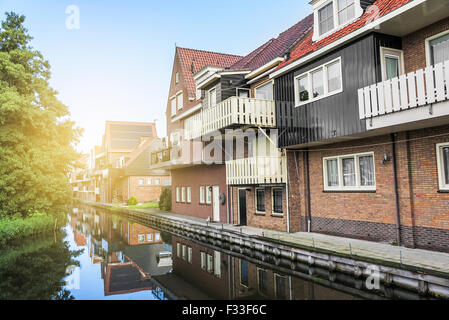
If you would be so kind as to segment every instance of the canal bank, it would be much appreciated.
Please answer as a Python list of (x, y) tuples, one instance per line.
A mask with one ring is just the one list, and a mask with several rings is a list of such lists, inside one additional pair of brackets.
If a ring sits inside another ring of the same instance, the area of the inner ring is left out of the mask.
[(227, 250), (253, 258), (272, 261), (277, 265), (284, 265), (294, 270), (304, 265), (341, 273), (353, 276), (359, 279), (370, 278), (376, 271), (380, 281), (385, 287), (394, 286), (414, 291), (422, 295), (426, 295), (449, 298), (449, 255), (444, 253), (398, 247), (380, 243), (342, 238), (310, 233), (297, 233), (293, 234), (279, 233), (251, 227), (212, 223), (199, 219), (163, 212), (153, 209), (141, 209), (129, 210), (123, 207), (117, 208), (110, 204), (82, 202), (89, 205), (111, 210), (116, 213), (126, 214), (130, 219), (143, 224), (150, 224), (166, 231), (202, 241)]

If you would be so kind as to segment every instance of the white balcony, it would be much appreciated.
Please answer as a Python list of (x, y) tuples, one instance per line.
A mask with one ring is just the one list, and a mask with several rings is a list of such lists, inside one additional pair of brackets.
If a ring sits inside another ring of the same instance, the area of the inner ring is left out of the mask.
[(236, 126), (258, 126), (267, 128), (276, 127), (275, 106), (275, 102), (271, 100), (266, 100), (250, 98), (232, 97), (212, 107), (206, 108), (199, 113), (185, 120), (185, 138), (190, 140), (206, 135), (215, 131)]
[(445, 62), (409, 73), (405, 75), (365, 87), (358, 90), (358, 98), (360, 119), (370, 120), (367, 124), (368, 130), (430, 119), (449, 115), (449, 109), (444, 102), (449, 99), (449, 92), (447, 85), (449, 78), (449, 60)]
[(96, 187), (98, 188), (95, 188), (95, 194), (98, 195), (100, 194), (100, 188)]
[(226, 179), (228, 185), (247, 185), (270, 184), (277, 184), (286, 183), (287, 179), (287, 164), (286, 157), (278, 156), (279, 157), (274, 156), (272, 157), (253, 157), (229, 161), (226, 162)]

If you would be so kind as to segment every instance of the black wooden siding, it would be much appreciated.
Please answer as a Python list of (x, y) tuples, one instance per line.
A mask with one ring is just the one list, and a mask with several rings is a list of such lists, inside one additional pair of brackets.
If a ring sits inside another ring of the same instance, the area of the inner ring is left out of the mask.
[[(376, 83), (381, 80), (380, 53), (380, 46), (401, 49), (401, 42), (399, 38), (373, 33), (350, 44), (276, 79), (274, 91), (276, 103), (277, 121), (279, 132), (279, 147), (288, 147), (346, 136), (366, 131), (365, 121), (359, 118), (357, 89)], [(294, 88), (294, 77), (339, 57), (341, 57), (342, 68), (343, 92), (299, 107), (295, 107)]]
[(208, 91), (215, 87), (217, 91), (217, 104), (233, 96), (236, 96), (236, 88), (249, 88), (249, 86), (245, 86), (246, 82), (244, 75), (240, 74), (236, 75), (222, 75), (220, 79), (204, 89), (205, 93), (203, 104), (205, 106), (209, 106), (209, 96)]
[(367, 8), (373, 4), (376, 0), (360, 0), (360, 4), (363, 10), (367, 9)]

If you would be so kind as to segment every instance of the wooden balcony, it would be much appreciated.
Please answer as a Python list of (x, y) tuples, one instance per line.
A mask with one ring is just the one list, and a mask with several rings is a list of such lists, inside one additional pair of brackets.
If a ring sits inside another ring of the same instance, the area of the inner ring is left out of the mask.
[[(367, 124), (367, 130), (396, 125), (434, 118), (448, 115), (447, 107), (439, 108), (444, 106), (436, 104), (449, 100), (449, 91), (447, 86), (449, 78), (449, 60), (442, 63), (412, 72), (408, 74), (362, 88), (358, 90), (358, 99), (360, 119), (371, 120)], [(422, 108), (428, 105), (430, 109)]]
[(228, 185), (248, 185), (271, 184), (282, 184), (287, 182), (287, 164), (286, 157), (278, 156), (279, 157), (274, 156), (272, 157), (252, 157), (229, 161), (226, 162), (226, 179)]
[(232, 97), (214, 106), (203, 109), (201, 112), (185, 120), (185, 138), (189, 140), (198, 138), (213, 132), (229, 128), (245, 126), (258, 126), (268, 128), (276, 127), (275, 106), (275, 101), (250, 98)]

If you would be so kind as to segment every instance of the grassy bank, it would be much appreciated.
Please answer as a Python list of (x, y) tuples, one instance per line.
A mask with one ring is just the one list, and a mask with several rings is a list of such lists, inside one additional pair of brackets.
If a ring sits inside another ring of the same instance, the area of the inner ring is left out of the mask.
[(54, 227), (54, 220), (53, 216), (38, 213), (26, 218), (8, 218), (0, 219), (0, 244), (4, 244), (11, 241), (48, 232), (53, 231)]
[(151, 202), (153, 203), (147, 203), (139, 205), (129, 206), (125, 207), (128, 209), (146, 209), (155, 208), (159, 208), (159, 204), (155, 202)]

